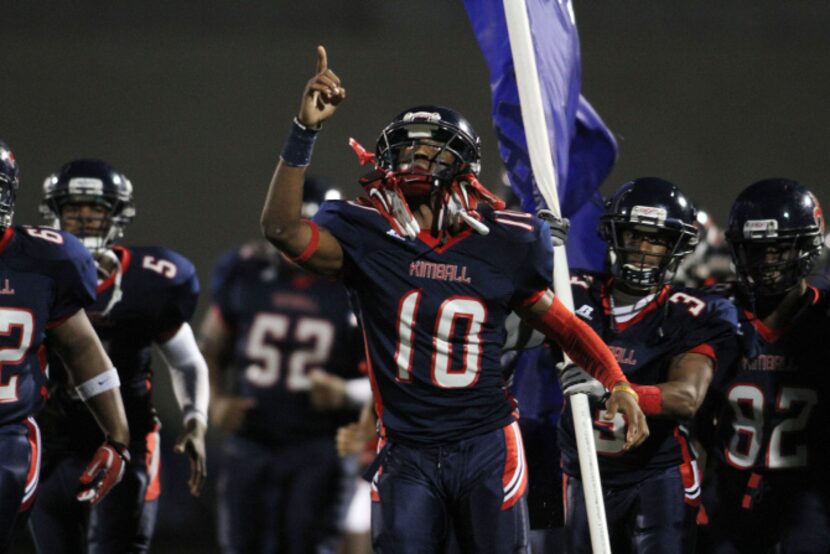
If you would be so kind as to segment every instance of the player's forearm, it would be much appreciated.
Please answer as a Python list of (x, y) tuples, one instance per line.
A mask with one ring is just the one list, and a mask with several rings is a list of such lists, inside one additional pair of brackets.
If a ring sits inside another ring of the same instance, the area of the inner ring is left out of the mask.
[(119, 388), (112, 388), (85, 400), (86, 405), (95, 418), (104, 433), (112, 439), (117, 442), (125, 445), (129, 445), (130, 437), (125, 412)]
[(198, 347), (189, 323), (184, 323), (173, 337), (158, 346), (160, 351), (170, 370), (174, 393), (183, 415), (183, 419), (185, 426), (190, 419), (196, 419), (206, 426), (207, 421), (209, 394), (209, 380), (207, 364)]
[(669, 370), (666, 381), (657, 385), (632, 385), (640, 398), (640, 404), (647, 415), (668, 417), (679, 420), (689, 420), (695, 415), (702, 405), (713, 376), (715, 363), (713, 359), (706, 355), (695, 352), (687, 352), (673, 357)]
[(554, 297), (549, 291), (531, 308), (523, 310), (522, 315), (528, 324), (555, 342), (572, 360), (605, 386), (608, 390), (612, 390), (616, 384), (628, 382), (615, 358), (599, 336), (585, 323), (577, 317)]
[[(691, 419), (694, 416), (702, 401), (692, 385), (681, 382), (666, 382), (656, 386), (660, 391), (660, 416), (670, 417), (674, 419), (683, 420)], [(641, 387), (635, 387), (636, 391), (640, 392)]]

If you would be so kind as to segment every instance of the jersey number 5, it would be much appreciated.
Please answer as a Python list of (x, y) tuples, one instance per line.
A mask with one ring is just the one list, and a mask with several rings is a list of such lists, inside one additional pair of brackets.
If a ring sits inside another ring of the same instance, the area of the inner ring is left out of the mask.
[(172, 262), (161, 258), (157, 258), (147, 255), (142, 260), (142, 267), (160, 274), (161, 275), (171, 279), (175, 278), (177, 271), (176, 265)]
[[(481, 327), (486, 317), (486, 307), (478, 298), (457, 296), (446, 299), (439, 308), (432, 334), (431, 379), (434, 384), (444, 388), (463, 388), (471, 386), (477, 382), (481, 368)], [(405, 294), (400, 301), (397, 316), (397, 336), (395, 358), (397, 366), (397, 380), (404, 382), (411, 382), (415, 335), (415, 323), (422, 292), (421, 290), (412, 290)], [(453, 337), (457, 331), (457, 324), (460, 319), (466, 319), (467, 323), (463, 338), (463, 366), (459, 368), (452, 368)]]
[(0, 403), (16, 402), (18, 398), (17, 390), (18, 376), (14, 375), (7, 382), (3, 379), (2, 372), (6, 365), (17, 365), (24, 361), (28, 350), (32, 343), (34, 327), (34, 321), (32, 313), (28, 310), (13, 308), (0, 308), (0, 341), (5, 342), (4, 338), (11, 337), (14, 328), (19, 328), (19, 337), (15, 346), (0, 346)]

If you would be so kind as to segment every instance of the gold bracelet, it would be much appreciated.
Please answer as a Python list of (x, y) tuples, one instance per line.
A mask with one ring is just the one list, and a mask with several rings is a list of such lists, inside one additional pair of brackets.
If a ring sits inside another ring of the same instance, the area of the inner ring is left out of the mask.
[(635, 390), (629, 385), (624, 383), (615, 385), (612, 389), (612, 393), (619, 391), (629, 394), (634, 397), (635, 401), (639, 404), (639, 396)]

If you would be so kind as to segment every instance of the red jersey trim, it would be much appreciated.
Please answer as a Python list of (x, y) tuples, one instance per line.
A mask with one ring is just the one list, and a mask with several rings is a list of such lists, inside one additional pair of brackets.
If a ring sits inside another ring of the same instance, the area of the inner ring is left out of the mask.
[(309, 226), (311, 233), (311, 239), (302, 252), (296, 256), (286, 256), (290, 261), (297, 264), (301, 264), (309, 260), (314, 254), (319, 247), (320, 237), (320, 232), (319, 227), (313, 220), (303, 219), (302, 222)]
[(710, 358), (714, 361), (718, 361), (714, 350), (712, 346), (707, 343), (703, 343), (687, 351), (689, 353), (694, 353), (701, 354)]
[(665, 302), (672, 285), (665, 285), (655, 298), (636, 315), (631, 319), (625, 322), (619, 322), (615, 320), (611, 309), (610, 294), (609, 290), (615, 278), (611, 277), (602, 287), (601, 292), (602, 305), (605, 312), (614, 322), (619, 332), (623, 332), (629, 327), (639, 322), (649, 313), (655, 310)]
[(441, 237), (434, 237), (430, 231), (422, 229), (418, 235), (418, 239), (435, 251), (439, 253), (442, 253), (469, 236), (475, 231), (470, 228), (468, 228), (456, 235), (450, 235), (446, 242), (442, 246), (441, 241)]
[(520, 305), (523, 307), (529, 307), (537, 303), (544, 296), (548, 289), (544, 289), (539, 291), (538, 291), (522, 301)]
[(10, 226), (5, 231), (0, 239), (0, 254), (3, 252), (10, 242), (13, 237), (14, 233), (14, 228)]
[(782, 337), (786, 330), (786, 328), (773, 329), (764, 324), (763, 321), (750, 311), (746, 310), (744, 312), (749, 321), (756, 330), (767, 343), (772, 344), (778, 341)]
[[(113, 250), (119, 258), (121, 263), (120, 274), (124, 275), (132, 259), (132, 254), (130, 250), (124, 247), (114, 245)], [(96, 293), (100, 294), (112, 286), (117, 276), (117, 272), (114, 272), (96, 286)]]

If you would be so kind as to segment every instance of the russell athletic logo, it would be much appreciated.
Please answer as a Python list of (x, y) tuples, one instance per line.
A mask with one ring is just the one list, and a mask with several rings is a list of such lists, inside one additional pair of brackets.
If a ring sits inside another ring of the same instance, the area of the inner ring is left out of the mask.
[(471, 279), (467, 274), (467, 266), (458, 266), (454, 264), (444, 264), (421, 261), (410, 262), (409, 272), (410, 276), (442, 281), (456, 282), (468, 284), (471, 283)]
[(0, 289), (0, 295), (14, 295), (15, 291), (10, 285), (9, 279), (5, 279), (4, 281), (4, 285), (2, 289)]

